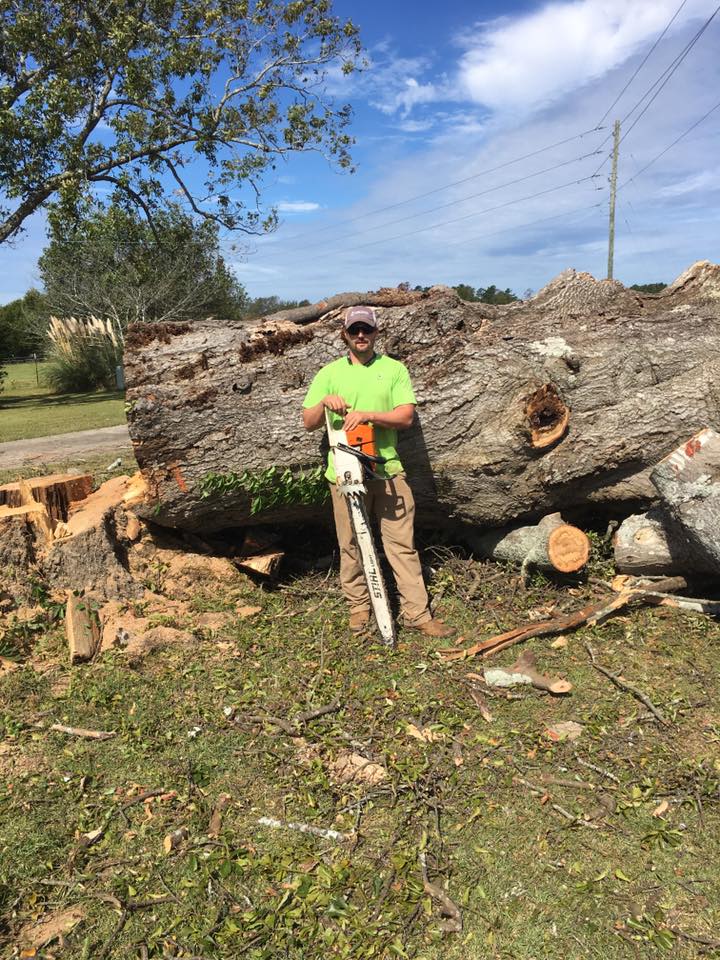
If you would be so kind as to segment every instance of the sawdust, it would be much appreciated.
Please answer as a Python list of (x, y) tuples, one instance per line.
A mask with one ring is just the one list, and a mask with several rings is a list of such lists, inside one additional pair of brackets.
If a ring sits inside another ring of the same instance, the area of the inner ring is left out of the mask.
[(355, 783), (370, 786), (375, 786), (387, 780), (388, 774), (384, 767), (371, 761), (359, 754), (343, 750), (329, 766), (329, 772), (332, 779), (339, 784)]

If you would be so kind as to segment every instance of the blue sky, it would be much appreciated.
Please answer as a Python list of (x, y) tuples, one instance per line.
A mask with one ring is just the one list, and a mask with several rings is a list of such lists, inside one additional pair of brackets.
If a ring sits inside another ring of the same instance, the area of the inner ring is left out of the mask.
[[(244, 237), (225, 240), (225, 254), (250, 294), (315, 299), (346, 290), (368, 290), (403, 282), (510, 286), (518, 293), (538, 289), (568, 266), (604, 277), (607, 259), (608, 175), (612, 121), (625, 118), (620, 155), (615, 275), (625, 283), (672, 280), (696, 259), (720, 260), (716, 212), (720, 195), (720, 106), (674, 146), (670, 146), (720, 101), (719, 13), (650, 104), (654, 85), (716, 8), (716, 0), (685, 0), (659, 0), (579, 0), (498, 4), (450, 0), (445, 5), (423, 1), (336, 0), (335, 10), (358, 24), (369, 62), (367, 70), (344, 79), (339, 72), (327, 78), (332, 95), (353, 104), (356, 174), (340, 174), (319, 156), (289, 157), (266, 183), (264, 200), (280, 209), (281, 225), (273, 235), (248, 242)], [(44, 219), (38, 215), (12, 249), (0, 247), (0, 303), (20, 295), (37, 280), (35, 264), (44, 240)], [(676, 12), (676, 18), (615, 107), (608, 110)]]

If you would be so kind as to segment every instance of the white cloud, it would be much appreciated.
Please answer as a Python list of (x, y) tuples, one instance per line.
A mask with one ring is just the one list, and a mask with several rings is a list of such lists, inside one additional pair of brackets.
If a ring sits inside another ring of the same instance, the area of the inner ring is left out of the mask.
[(720, 173), (714, 169), (699, 172), (662, 187), (658, 191), (658, 196), (669, 198), (685, 196), (692, 194), (699, 195), (720, 189)]
[(282, 213), (290, 214), (312, 212), (321, 209), (321, 205), (317, 202), (305, 201), (280, 201), (275, 205), (278, 211)]
[(405, 76), (395, 90), (385, 88), (382, 92), (382, 99), (370, 100), (371, 105), (375, 106), (387, 115), (400, 111), (402, 116), (406, 117), (416, 105), (431, 103), (443, 98), (439, 88), (434, 83), (419, 83), (413, 76)]
[[(529, 114), (602, 77), (644, 49), (659, 36), (677, 10), (676, 0), (572, 0), (545, 4), (525, 16), (478, 22), (455, 39), (461, 51), (458, 61), (441, 73), (434, 73), (434, 58), (430, 54), (414, 57), (399, 55), (389, 41), (378, 44), (369, 51), (367, 69), (345, 77), (338, 73), (330, 77), (330, 90), (342, 96), (363, 99), (387, 116), (398, 114), (405, 120), (416, 108), (441, 103), (475, 103), (495, 112), (508, 111), (516, 116)], [(713, 0), (687, 0), (644, 76), (648, 85), (672, 60), (681, 48), (672, 45), (672, 37), (691, 21), (707, 17), (715, 6)], [(430, 117), (421, 118), (429, 127)]]
[[(458, 95), (464, 91), (467, 98), (497, 110), (527, 111), (546, 104), (615, 68), (660, 34), (677, 7), (675, 0), (575, 0), (568, 3), (551, 3), (524, 17), (512, 20), (505, 18), (477, 26), (464, 37), (465, 50), (458, 67)], [(707, 0), (690, 0), (676, 20), (673, 29), (687, 23), (689, 19), (709, 14), (714, 4)], [(655, 61), (665, 67), (675, 54), (666, 54)]]
[(433, 61), (431, 56), (400, 56), (387, 40), (377, 44), (367, 52), (367, 62), (365, 68), (346, 75), (337, 68), (328, 70), (327, 89), (332, 95), (353, 100), (364, 99), (372, 106), (385, 114), (390, 115), (400, 112), (405, 117), (415, 106), (441, 100), (445, 96), (442, 90), (443, 79), (422, 82), (419, 78), (431, 70)]
[(420, 133), (427, 132), (435, 126), (436, 121), (432, 118), (421, 120), (402, 120), (397, 124), (397, 128), (404, 133)]

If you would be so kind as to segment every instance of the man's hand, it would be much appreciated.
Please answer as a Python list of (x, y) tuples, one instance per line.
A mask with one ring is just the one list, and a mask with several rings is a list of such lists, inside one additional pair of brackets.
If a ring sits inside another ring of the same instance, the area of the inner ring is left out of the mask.
[(369, 412), (359, 411), (349, 411), (345, 417), (343, 425), (343, 429), (346, 431), (354, 429), (361, 424), (371, 422), (373, 419), (373, 414)]
[(326, 395), (322, 401), (323, 407), (343, 416), (347, 413), (348, 405), (346, 401), (339, 395)]

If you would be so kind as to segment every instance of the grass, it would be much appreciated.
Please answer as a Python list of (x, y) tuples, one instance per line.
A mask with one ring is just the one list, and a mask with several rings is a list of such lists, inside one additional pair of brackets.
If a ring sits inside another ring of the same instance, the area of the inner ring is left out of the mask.
[[(185, 608), (168, 608), (164, 623), (191, 631), (194, 643), (158, 650), (136, 661), (114, 651), (83, 667), (67, 667), (58, 609), (45, 600), (16, 645), (34, 644), (33, 659), (0, 680), (0, 905), (4, 943), (10, 952), (21, 926), (69, 907), (81, 907), (85, 919), (66, 937), (62, 958), (202, 957), (207, 958), (413, 958), (417, 960), (627, 958), (720, 956), (720, 728), (714, 708), (720, 694), (719, 625), (702, 616), (646, 607), (569, 636), (565, 648), (530, 640), (544, 672), (564, 675), (575, 685), (571, 696), (558, 700), (534, 690), (485, 691), (494, 720), (481, 719), (466, 674), (483, 670), (477, 661), (442, 663), (427, 640), (403, 631), (396, 652), (346, 632), (346, 612), (333, 580), (308, 570), (308, 562), (330, 549), (314, 532), (298, 531), (283, 581), (272, 591), (251, 583), (197, 582)], [(435, 570), (431, 588), (440, 611), (470, 642), (522, 622), (548, 605), (575, 610), (602, 589), (588, 582), (556, 584), (537, 576), (523, 592), (511, 571), (443, 550), (424, 554)], [(339, 783), (332, 775), (333, 760), (349, 749), (385, 767), (388, 779), (374, 787)], [(583, 643), (592, 642), (598, 661), (645, 691), (672, 723), (662, 728), (636, 699), (612, 686), (591, 664)], [(419, 855), (426, 857), (429, 876), (463, 911), (463, 933), (444, 933), (439, 901), (424, 890)], [(262, 816), (342, 831), (353, 838), (345, 842), (259, 825)], [(51, 721), (117, 733), (108, 741), (75, 740), (46, 728)], [(289, 720), (337, 699), (341, 708), (299, 725), (303, 737), (289, 735), (270, 718)], [(545, 731), (559, 720), (576, 720), (584, 729), (576, 742), (554, 742)], [(225, 610), (227, 625), (214, 635), (196, 624), (199, 614)], [(207, 830), (221, 795), (231, 797), (215, 836)], [(237, 605), (261, 606), (257, 618), (237, 619)], [(178, 829), (184, 839), (168, 854), (163, 839)], [(492, 664), (510, 664), (519, 650), (493, 657)], [(83, 847), (82, 836), (100, 828), (103, 837)], [(145, 802), (125, 804), (147, 791), (161, 791)], [(163, 565), (149, 585), (162, 592)], [(598, 560), (592, 573), (605, 576), (608, 568)]]
[(3, 390), (0, 394), (0, 442), (46, 436), (117, 425), (125, 422), (124, 396), (121, 391), (97, 393), (53, 394), (44, 382), (45, 363), (40, 362), (37, 371), (34, 363), (9, 364)]

